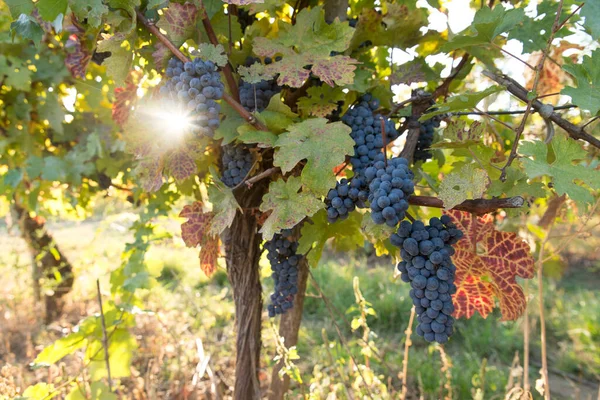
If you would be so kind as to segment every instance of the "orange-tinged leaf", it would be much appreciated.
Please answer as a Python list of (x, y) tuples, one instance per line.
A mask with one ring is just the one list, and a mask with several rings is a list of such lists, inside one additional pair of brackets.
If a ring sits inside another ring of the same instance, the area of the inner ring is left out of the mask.
[(201, 248), (199, 255), (201, 270), (208, 276), (215, 272), (219, 253), (219, 241), (218, 236), (208, 234), (214, 215), (212, 212), (204, 212), (202, 202), (197, 201), (190, 205), (186, 205), (178, 216), (189, 220), (181, 225), (182, 237), (187, 247), (193, 247), (200, 246)]
[(524, 313), (526, 301), (523, 291), (516, 281), (516, 277), (531, 279), (534, 274), (534, 261), (530, 251), (529, 245), (514, 233), (497, 231), (493, 223), (493, 217), (489, 215), (478, 217), (466, 212), (451, 210), (448, 214), (452, 217), (453, 221), (466, 236), (455, 245), (456, 253), (452, 258), (457, 268), (456, 279), (457, 292), (453, 298), (456, 310), (454, 316), (458, 318), (463, 317), (470, 318), (477, 310), (484, 318), (492, 311), (495, 296), (498, 299), (503, 320), (515, 320)]
[(478, 277), (470, 275), (466, 277), (457, 288), (457, 292), (453, 295), (453, 302), (455, 306), (455, 317), (460, 317), (471, 318), (477, 310), (484, 318), (494, 309), (494, 292), (492, 286), (488, 283), (483, 281)]
[(208, 239), (204, 240), (199, 254), (200, 264), (201, 269), (207, 276), (211, 276), (216, 270), (217, 266), (217, 261), (219, 254), (219, 241), (218, 237), (214, 236), (206, 236)]
[(213, 216), (213, 214), (209, 212), (204, 212), (202, 202), (197, 201), (190, 205), (185, 205), (179, 215), (179, 217), (188, 219), (188, 221), (182, 224), (181, 228), (182, 230), (182, 237), (187, 247), (193, 247), (201, 245), (204, 236), (207, 236)]

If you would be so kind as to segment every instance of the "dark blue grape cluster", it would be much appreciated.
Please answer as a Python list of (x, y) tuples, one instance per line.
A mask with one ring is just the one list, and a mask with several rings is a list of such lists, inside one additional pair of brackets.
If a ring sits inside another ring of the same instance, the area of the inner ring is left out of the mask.
[(416, 148), (414, 153), (414, 157), (415, 161), (426, 161), (432, 157), (432, 154), (430, 148), (434, 140), (434, 133), (436, 128), (439, 128), (442, 117), (438, 116), (434, 116), (434, 117), (421, 123), (420, 124), (420, 132)]
[(409, 206), (408, 199), (414, 192), (414, 185), (413, 181), (414, 175), (408, 166), (408, 159), (397, 157), (387, 161), (387, 163), (382, 160), (375, 162), (373, 166), (368, 167), (364, 172), (365, 179), (369, 185), (369, 194), (368, 198), (371, 208), (371, 217), (376, 224), (384, 224), (393, 227), (403, 220), (407, 211)]
[(224, 86), (215, 64), (210, 61), (204, 61), (199, 58), (194, 59), (193, 61), (184, 63), (176, 58), (171, 58), (166, 69), (167, 82), (160, 89), (160, 93), (165, 101), (178, 103), (183, 106), (193, 119), (191, 129), (193, 133), (204, 135), (211, 137), (220, 124), (219, 116), (220, 106), (216, 101), (222, 98), (224, 90)]
[(367, 189), (363, 178), (355, 176), (349, 180), (345, 178), (336, 183), (336, 187), (330, 190), (325, 200), (328, 221), (331, 223), (335, 222), (339, 219), (344, 220), (350, 215), (348, 214), (358, 208), (365, 208), (368, 195)]
[[(280, 92), (282, 89), (277, 83), (277, 79), (276, 78), (269, 80), (263, 80), (255, 84), (251, 84), (240, 80), (239, 90), (240, 102), (245, 109), (251, 112), (257, 111), (261, 112), (267, 107), (272, 96)], [(249, 66), (256, 62), (260, 62), (261, 59), (249, 57), (246, 61), (246, 66)], [(263, 61), (267, 65), (272, 63), (272, 59), (268, 57)], [(278, 57), (274, 60), (278, 61), (282, 58)]]
[(386, 145), (398, 138), (399, 134), (395, 126), (394, 122), (379, 114), (373, 112), (379, 108), (379, 101), (369, 94), (365, 94), (361, 98), (358, 104), (348, 110), (342, 118), (342, 122), (352, 128), (351, 136), (355, 142), (354, 151), (354, 155), (350, 160), (355, 176), (361, 174), (367, 167), (371, 165), (379, 158), (383, 159), (382, 150), (384, 146), (384, 141), (382, 135), (382, 126), (381, 121), (383, 118), (386, 140)]
[(279, 314), (282, 314), (293, 307), (294, 298), (298, 290), (298, 265), (303, 256), (296, 253), (298, 248), (298, 242), (293, 239), (291, 230), (284, 230), (279, 234), (274, 235), (272, 239), (266, 242), (264, 246), (268, 250), (267, 257), (270, 262), (274, 284), (274, 292), (270, 297), (271, 303), (268, 307), (269, 317), (274, 317)]
[(410, 296), (415, 306), (419, 324), (416, 329), (417, 334), (423, 337), (430, 342), (436, 341), (441, 344), (445, 343), (452, 334), (454, 321), (452, 316), (454, 309), (451, 296), (457, 291), (454, 283), (456, 268), (451, 259), (454, 252), (452, 245), (462, 238), (463, 234), (451, 221), (449, 216), (445, 215), (440, 218), (431, 218), (427, 227), (420, 220), (413, 223), (403, 221), (396, 232), (390, 238), (392, 244), (400, 248), (402, 261), (396, 266), (400, 272), (402, 280), (411, 284)]
[(241, 183), (242, 181), (251, 170), (254, 162), (254, 158), (248, 147), (245, 145), (227, 145), (223, 147), (222, 159), (223, 171), (222, 182), (229, 187), (234, 187)]

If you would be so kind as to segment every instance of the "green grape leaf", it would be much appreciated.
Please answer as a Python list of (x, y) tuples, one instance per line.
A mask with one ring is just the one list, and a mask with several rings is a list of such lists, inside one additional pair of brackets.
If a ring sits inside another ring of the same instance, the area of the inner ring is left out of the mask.
[[(274, 57), (279, 54), (283, 59), (263, 67), (270, 77), (279, 74), (278, 85), (283, 86), (300, 87), (309, 76), (311, 71), (324, 82), (331, 86), (338, 85), (352, 84), (354, 80), (354, 71), (358, 62), (350, 57), (341, 55), (331, 56), (332, 51), (341, 52), (347, 49), (352, 37), (353, 29), (348, 24), (335, 21), (331, 24), (325, 23), (321, 6), (302, 10), (297, 16), (295, 25), (287, 27), (287, 31), (282, 30), (279, 37), (270, 39), (261, 36), (254, 39), (254, 52), (261, 57)], [(310, 70), (304, 68), (308, 65), (312, 66)]]
[(117, 400), (117, 396), (111, 392), (109, 387), (104, 383), (100, 381), (91, 382), (89, 392), (87, 389), (85, 390), (80, 386), (74, 386), (72, 391), (65, 397), (65, 400), (89, 400), (87, 399), (96, 400)]
[(50, 181), (63, 181), (66, 179), (69, 167), (68, 163), (64, 159), (54, 156), (48, 156), (44, 158), (44, 169), (41, 176), (43, 180)]
[[(575, 160), (584, 160), (587, 154), (577, 142), (561, 134), (557, 134), (548, 145), (541, 141), (522, 143), (519, 147), (519, 153), (530, 158), (523, 158), (522, 163), (528, 176), (532, 179), (545, 175), (552, 176), (557, 195), (566, 194), (579, 204), (584, 206), (593, 202), (593, 197), (589, 190), (575, 181), (581, 181), (593, 189), (600, 189), (600, 171), (596, 170), (585, 164), (575, 164)], [(550, 150), (552, 153), (551, 160), (549, 156)]]
[(600, 110), (600, 68), (598, 68), (600, 61), (600, 50), (596, 50), (589, 56), (584, 56), (582, 64), (567, 64), (562, 67), (572, 75), (578, 87), (567, 87), (563, 89), (561, 93), (570, 96), (575, 104), (581, 108), (588, 110), (595, 116)]
[(263, 201), (260, 206), (260, 211), (266, 212), (272, 209), (272, 212), (264, 223), (260, 231), (263, 235), (263, 239), (270, 240), (274, 234), (284, 229), (292, 228), (307, 216), (311, 216), (324, 206), (322, 201), (311, 193), (305, 191), (299, 192), (302, 184), (300, 177), (289, 177), (287, 182), (282, 179), (270, 182), (269, 192), (263, 196)]
[[(293, 122), (293, 120), (285, 114), (269, 110), (265, 110), (260, 113), (260, 117), (261, 121), (265, 124), (270, 131), (278, 134), (284, 132)], [(274, 95), (279, 97), (279, 94)]]
[(69, 4), (71, 9), (79, 21), (80, 20), (87, 20), (89, 25), (94, 28), (100, 27), (103, 18), (108, 12), (109, 10), (107, 6), (103, 4), (102, 0), (69, 0)]
[(0, 76), (6, 76), (5, 84), (11, 86), (17, 90), (26, 91), (30, 89), (31, 83), (31, 72), (26, 65), (22, 63), (20, 59), (11, 57), (9, 59), (0, 53)]
[(361, 213), (351, 213), (347, 219), (329, 225), (327, 219), (327, 215), (325, 210), (320, 210), (307, 222), (302, 227), (298, 250), (299, 254), (307, 254), (309, 265), (316, 267), (322, 255), (323, 250), (328, 240), (333, 238), (332, 245), (334, 251), (350, 251), (363, 246), (365, 239), (360, 230), (362, 217)]
[(149, 0), (148, 2), (147, 9), (150, 10), (161, 8), (167, 5), (169, 1), (165, 0)]
[(18, 19), (11, 23), (10, 27), (10, 31), (13, 38), (17, 35), (21, 36), (22, 38), (32, 40), (37, 47), (40, 43), (44, 32), (34, 17), (25, 14), (21, 14)]
[(358, 22), (352, 40), (350, 47), (354, 49), (357, 48), (366, 41), (370, 41), (373, 46), (393, 46), (397, 48), (407, 48), (412, 47), (418, 43), (424, 37), (420, 29), (427, 24), (427, 14), (424, 9), (404, 4), (399, 4), (384, 2), (387, 12), (383, 15), (373, 7), (363, 7), (361, 13), (358, 17)]
[(503, 7), (495, 7), (492, 9), (485, 7), (476, 12), (472, 26), (463, 34), (457, 35), (451, 39), (442, 47), (442, 51), (447, 52), (458, 49), (463, 49), (472, 46), (488, 44), (492, 43), (496, 37), (505, 32), (509, 32), (514, 28), (525, 20), (525, 14), (523, 9), (519, 8), (507, 10)]
[(13, 19), (17, 19), (21, 14), (30, 15), (34, 9), (34, 5), (32, 0), (4, 0), (8, 7), (11, 15)]
[(149, 158), (141, 159), (134, 171), (139, 178), (141, 187), (148, 192), (154, 192), (159, 190), (162, 186), (164, 181), (163, 177), (164, 161), (163, 157), (155, 159)]
[(455, 96), (449, 97), (445, 103), (433, 105), (430, 109), (431, 111), (423, 115), (418, 120), (422, 122), (432, 118), (434, 116), (451, 112), (460, 111), (476, 107), (479, 102), (490, 95), (506, 90), (500, 86), (492, 86), (481, 92), (466, 92)]
[(481, 198), (485, 190), (488, 183), (488, 178), (487, 173), (483, 170), (476, 168), (474, 164), (467, 164), (458, 170), (453, 171), (443, 179), (439, 187), (439, 198), (443, 201), (445, 209), (450, 209), (464, 201), (470, 198), (472, 199)]
[(198, 9), (195, 4), (188, 2), (184, 4), (173, 3), (171, 2), (164, 14), (157, 24), (157, 26), (167, 32), (167, 36), (177, 47), (190, 38), (191, 38), (196, 31), (196, 18), (198, 14)]
[(527, 176), (522, 170), (519, 161), (514, 161), (510, 167), (506, 171), (506, 179), (503, 183), (500, 179), (493, 179), (491, 184), (487, 191), (488, 196), (500, 197), (504, 195), (508, 197), (519, 196), (542, 198), (546, 197), (546, 193), (544, 186), (541, 182), (532, 182), (528, 181)]
[(39, 0), (36, 4), (38, 10), (41, 17), (46, 21), (53, 21), (57, 18), (59, 14), (66, 14), (68, 4), (68, 0)]
[[(523, 44), (523, 53), (530, 54), (546, 48), (549, 36), (553, 29), (551, 29), (556, 18), (557, 3), (553, 2), (538, 2), (535, 17), (531, 18), (527, 18), (509, 32), (508, 38), (517, 40)], [(573, 15), (569, 16), (570, 12), (569, 7), (564, 6), (562, 10), (560, 21), (565, 21), (569, 17), (569, 23), (573, 23), (577, 21), (578, 17)], [(570, 24), (564, 24), (566, 25), (553, 35), (556, 39), (572, 34), (568, 28)], [(581, 12), (583, 15), (587, 6), (592, 3), (586, 3)], [(586, 19), (586, 26), (588, 21)]]
[(210, 171), (214, 181), (214, 184), (208, 187), (209, 200), (213, 206), (213, 210), (214, 216), (211, 225), (210, 234), (215, 235), (219, 235), (227, 228), (231, 225), (235, 216), (237, 211), (242, 211), (233, 194), (232, 190), (215, 177), (220, 176), (215, 169), (211, 166)]
[(243, 125), (239, 128), (240, 134), (238, 140), (244, 143), (248, 143), (255, 144), (260, 148), (274, 148), (277, 141), (278, 136), (270, 132), (264, 131), (260, 131), (256, 130), (252, 125), (247, 124)]
[[(137, 342), (134, 336), (126, 329), (117, 328), (111, 331), (111, 335), (108, 347), (110, 372), (113, 378), (121, 378), (131, 376), (131, 361), (137, 347)], [(86, 358), (89, 362), (90, 377), (92, 381), (96, 381), (106, 377), (107, 375), (106, 363), (103, 356), (103, 345), (101, 340), (95, 340), (88, 345), (86, 352)]]
[(272, 77), (265, 73), (265, 65), (257, 62), (253, 64), (248, 67), (242, 65), (238, 67), (238, 73), (243, 81), (252, 84), (256, 84), (264, 80), (268, 80)]
[(100, 52), (111, 52), (111, 56), (104, 60), (103, 64), (106, 65), (108, 75), (112, 77), (117, 86), (123, 86), (132, 66), (133, 56), (131, 46), (133, 41), (131, 36), (127, 36), (121, 33), (118, 33), (109, 37), (103, 34), (104, 39), (98, 43), (97, 50)]
[(59, 391), (56, 391), (54, 385), (41, 382), (29, 387), (23, 392), (22, 399), (29, 399), (33, 400), (38, 399), (51, 399), (59, 395)]
[(303, 159), (307, 160), (301, 174), (302, 184), (318, 195), (325, 195), (335, 184), (336, 179), (332, 169), (343, 162), (346, 155), (353, 154), (354, 142), (350, 135), (351, 128), (341, 122), (332, 123), (328, 124), (326, 119), (310, 119), (290, 126), (288, 132), (280, 135), (276, 143), (277, 149), (274, 156), (274, 165), (281, 167), (283, 173), (289, 172)]
[(38, 107), (39, 116), (43, 120), (47, 120), (51, 129), (60, 134), (64, 132), (63, 126), (63, 122), (65, 113), (59, 101), (58, 97), (55, 93), (51, 92), (45, 92), (46, 97), (44, 103)]
[(54, 364), (69, 354), (73, 354), (78, 350), (86, 346), (87, 342), (86, 335), (82, 332), (78, 332), (71, 333), (55, 341), (40, 352), (33, 362), (33, 366), (48, 366)]
[(600, 40), (600, 3), (596, 1), (586, 1), (581, 11), (581, 16), (585, 18), (585, 25), (589, 30), (592, 36), (596, 40)]
[(383, 224), (376, 224), (373, 220), (370, 213), (366, 213), (363, 217), (361, 225), (361, 230), (372, 244), (373, 244), (376, 251), (376, 255), (380, 256), (388, 254), (394, 254), (398, 253), (398, 249), (393, 246), (389, 240), (389, 238), (396, 229)]
[(193, 175), (197, 172), (197, 167), (194, 158), (194, 154), (190, 152), (187, 148), (180, 147), (169, 154), (166, 160), (165, 166), (177, 181), (181, 181), (186, 179)]
[(223, 45), (219, 44), (215, 46), (209, 43), (202, 43), (198, 45), (198, 49), (194, 53), (194, 55), (197, 56), (206, 61), (207, 60), (214, 62), (218, 66), (222, 67), (226, 65), (228, 60), (227, 56), (223, 47)]
[(429, 146), (432, 148), (467, 148), (473, 145), (481, 142), (485, 127), (480, 121), (474, 121), (469, 128), (466, 120), (451, 120), (443, 133), (443, 139), (448, 141), (442, 141)]
[(344, 100), (345, 94), (340, 87), (331, 88), (324, 86), (312, 86), (307, 91), (307, 96), (299, 99), (298, 104), (298, 108), (302, 111), (304, 115), (309, 115), (319, 117), (325, 117), (338, 108), (338, 102)]
[(283, 102), (281, 96), (273, 96), (270, 100), (266, 110), (276, 112), (284, 115), (288, 117), (293, 119), (298, 117), (298, 115), (292, 111), (290, 107)]
[(220, 125), (215, 132), (214, 137), (215, 140), (223, 139), (222, 144), (223, 145), (230, 143), (235, 140), (238, 135), (238, 129), (247, 122), (230, 106), (226, 103), (222, 103), (221, 112), (222, 119)]

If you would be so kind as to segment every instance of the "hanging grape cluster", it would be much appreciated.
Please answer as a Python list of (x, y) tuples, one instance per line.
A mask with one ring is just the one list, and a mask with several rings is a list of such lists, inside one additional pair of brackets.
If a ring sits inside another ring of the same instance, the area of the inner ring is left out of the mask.
[(167, 82), (160, 89), (160, 94), (169, 107), (174, 103), (182, 107), (191, 118), (191, 129), (193, 133), (212, 137), (220, 124), (219, 116), (220, 106), (216, 101), (222, 98), (224, 90), (224, 86), (215, 64), (210, 61), (204, 61), (199, 58), (194, 59), (193, 61), (184, 63), (176, 58), (171, 58), (166, 69)]
[[(352, 128), (351, 136), (355, 142), (353, 155), (350, 160), (355, 175), (350, 179), (343, 179), (337, 183), (335, 188), (330, 190), (325, 200), (328, 220), (330, 223), (348, 218), (348, 213), (357, 208), (365, 208), (369, 195), (368, 183), (364, 175), (365, 169), (377, 162), (383, 162), (385, 158), (383, 151), (384, 145), (398, 138), (399, 134), (393, 122), (385, 117), (374, 112), (379, 108), (379, 101), (366, 93), (355, 106), (348, 110), (341, 121)], [(385, 143), (382, 136), (386, 137)], [(382, 126), (385, 132), (384, 136)]]
[[(240, 81), (239, 90), (240, 102), (245, 109), (251, 112), (256, 111), (261, 112), (267, 107), (272, 96), (280, 92), (282, 88), (277, 85), (277, 79), (276, 78), (269, 80), (263, 80), (255, 84)], [(249, 57), (246, 61), (246, 66), (249, 66), (256, 62), (260, 62), (260, 59)], [(272, 63), (272, 58), (266, 57), (264, 63), (267, 65)], [(278, 56), (276, 61), (281, 58)]]
[(366, 179), (369, 186), (369, 194), (368, 198), (371, 208), (371, 217), (376, 224), (385, 224), (391, 227), (395, 226), (405, 218), (405, 214), (409, 206), (408, 201), (408, 197), (414, 193), (413, 175), (412, 171), (408, 168), (408, 160), (400, 157), (390, 159), (386, 162), (382, 161), (375, 162), (373, 166), (367, 168), (364, 173)]
[(291, 238), (292, 234), (292, 230), (284, 230), (279, 234), (275, 234), (272, 239), (266, 242), (264, 246), (267, 250), (267, 257), (270, 262), (274, 284), (274, 292), (270, 297), (271, 303), (268, 307), (269, 317), (274, 317), (279, 314), (282, 314), (293, 307), (294, 298), (298, 291), (298, 265), (303, 256), (297, 254), (298, 242)]
[(410, 296), (415, 307), (419, 323), (415, 331), (429, 342), (445, 343), (452, 334), (454, 321), (452, 315), (454, 311), (451, 295), (457, 291), (454, 283), (456, 268), (452, 261), (451, 256), (455, 254), (452, 245), (462, 238), (463, 232), (455, 227), (449, 216), (444, 215), (440, 218), (431, 218), (427, 227), (420, 220), (413, 223), (403, 221), (396, 232), (390, 238), (392, 244), (400, 248), (402, 261), (396, 266), (401, 273), (401, 279), (411, 285)]
[(432, 158), (432, 154), (430, 148), (433, 143), (435, 130), (437, 128), (439, 128), (442, 117), (438, 115), (430, 119), (420, 123), (420, 133), (418, 139), (416, 148), (414, 154), (414, 159), (416, 162), (421, 161), (426, 161), (431, 158)]
[(227, 145), (223, 147), (222, 157), (223, 173), (222, 180), (225, 185), (229, 187), (234, 187), (241, 183), (253, 167), (254, 159), (253, 155), (250, 151), (248, 146), (244, 145)]

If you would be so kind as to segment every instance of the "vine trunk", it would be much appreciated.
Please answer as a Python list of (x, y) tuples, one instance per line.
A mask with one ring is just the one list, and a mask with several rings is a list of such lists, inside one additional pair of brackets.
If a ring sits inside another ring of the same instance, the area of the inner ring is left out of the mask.
[(225, 243), (228, 275), (233, 289), (235, 308), (237, 336), (236, 341), (236, 359), (234, 393), (234, 400), (261, 399), (258, 375), (260, 364), (261, 337), (262, 291), (260, 279), (259, 261), (261, 252), (260, 247), (262, 238), (258, 231), (256, 216), (250, 211), (257, 208), (266, 189), (265, 185), (257, 184), (251, 189), (243, 192), (237, 199), (244, 212), (237, 213), (230, 228), (226, 231), (223, 238)]
[(52, 283), (44, 293), (45, 323), (48, 324), (58, 317), (62, 311), (63, 304), (62, 297), (71, 290), (74, 280), (73, 269), (71, 264), (60, 250), (52, 237), (48, 232), (42, 219), (31, 217), (29, 211), (14, 203), (13, 208), (16, 215), (21, 235), (26, 242), (32, 255), (33, 283), (36, 299), (40, 297), (40, 280), (44, 279)]

